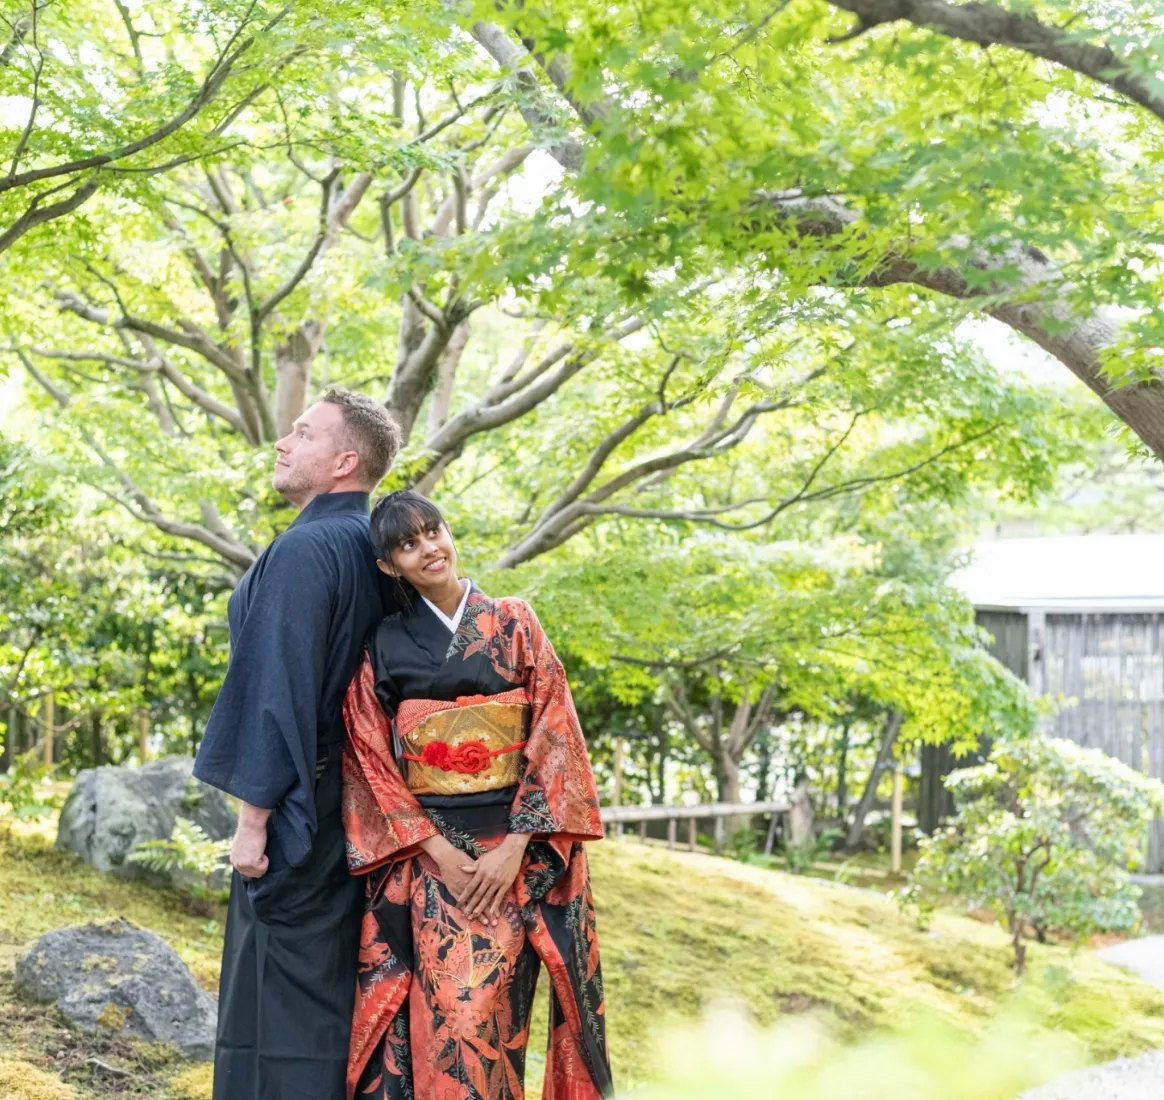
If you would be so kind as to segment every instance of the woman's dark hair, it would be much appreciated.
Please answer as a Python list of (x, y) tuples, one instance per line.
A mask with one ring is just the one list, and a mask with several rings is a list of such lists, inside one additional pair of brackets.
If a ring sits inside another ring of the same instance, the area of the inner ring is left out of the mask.
[(399, 490), (386, 495), (379, 500), (373, 509), (370, 520), (370, 534), (382, 560), (390, 561), (391, 552), (408, 539), (433, 527), (447, 526), (442, 514), (435, 504), (423, 495), (411, 490)]

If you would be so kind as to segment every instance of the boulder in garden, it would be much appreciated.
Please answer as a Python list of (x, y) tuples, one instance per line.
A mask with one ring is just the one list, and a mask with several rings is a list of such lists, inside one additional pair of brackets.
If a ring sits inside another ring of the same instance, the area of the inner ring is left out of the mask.
[(127, 860), (138, 843), (170, 838), (177, 818), (184, 817), (200, 827), (210, 840), (228, 839), (234, 832), (236, 817), (224, 794), (192, 778), (193, 761), (185, 757), (167, 757), (136, 768), (108, 766), (80, 771), (62, 810), (58, 829), (57, 846), (76, 852), (94, 867), (132, 877), (151, 877), (145, 870)]
[(20, 998), (39, 1003), (53, 1002), (71, 1024), (89, 1033), (103, 1028), (151, 1041), (173, 1044), (185, 1057), (207, 1061), (213, 1056), (217, 1007), (213, 998), (199, 987), (191, 973), (173, 949), (157, 935), (121, 920), (68, 927), (44, 934), (15, 964), (15, 991)]

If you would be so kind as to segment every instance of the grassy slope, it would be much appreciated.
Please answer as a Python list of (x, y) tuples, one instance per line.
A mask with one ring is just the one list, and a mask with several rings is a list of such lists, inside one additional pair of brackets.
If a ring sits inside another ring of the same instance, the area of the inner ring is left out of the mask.
[[(695, 1016), (707, 1001), (729, 997), (744, 1001), (763, 1024), (786, 1014), (820, 1009), (847, 1035), (936, 1015), (966, 1033), (978, 1031), (1012, 993), (1003, 935), (995, 929), (963, 918), (942, 915), (928, 934), (919, 931), (883, 897), (702, 856), (675, 854), (628, 842), (596, 845), (592, 852), (616, 1078), (623, 1087), (650, 1078), (654, 1037), (674, 1019)], [(198, 1100), (209, 1095), (207, 1067), (186, 1068), (156, 1049), (115, 1036), (81, 1037), (58, 1025), (51, 1010), (22, 1007), (12, 1000), (10, 969), (21, 948), (41, 933), (60, 925), (121, 915), (166, 936), (209, 989), (214, 986), (221, 940), (218, 926), (188, 910), (179, 898), (97, 874), (72, 856), (52, 850), (43, 839), (0, 834), (0, 1075), (23, 1081), (13, 1100), (58, 1100), (55, 1081), (70, 1082), (78, 1098), (151, 1096), (160, 1100)], [(1164, 1045), (1164, 995), (1082, 953), (1036, 946), (1024, 992), (1047, 1026), (1080, 1036), (1096, 1059)], [(45, 1076), (14, 1072), (11, 1060), (34, 1064)], [(110, 1074), (103, 1066), (131, 1070), (130, 1078)], [(532, 1057), (530, 1077), (536, 1077), (540, 1058)]]

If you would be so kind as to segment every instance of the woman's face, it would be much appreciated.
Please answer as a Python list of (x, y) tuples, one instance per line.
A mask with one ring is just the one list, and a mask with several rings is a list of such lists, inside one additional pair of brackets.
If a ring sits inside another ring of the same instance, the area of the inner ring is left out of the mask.
[(389, 568), (385, 568), (385, 562), (378, 563), (384, 571), (408, 581), (420, 593), (440, 590), (456, 579), (457, 554), (448, 528), (443, 524), (433, 525), (406, 538), (401, 544), (391, 551)]

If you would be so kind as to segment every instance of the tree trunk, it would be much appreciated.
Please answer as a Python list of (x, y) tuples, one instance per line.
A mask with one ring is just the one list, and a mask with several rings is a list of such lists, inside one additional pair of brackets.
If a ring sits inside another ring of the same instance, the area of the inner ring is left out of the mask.
[(1013, 956), (1012, 966), (1016, 976), (1021, 977), (1025, 973), (1027, 949), (1024, 940), (1024, 921), (1022, 917), (1016, 914), (1011, 914), (1009, 921), (1009, 929), (1011, 933)]
[(847, 801), (848, 797), (847, 784), (847, 762), (850, 744), (850, 724), (846, 722), (842, 727), (838, 748), (837, 781), (837, 798), (838, 816), (842, 824), (847, 818)]
[(17, 711), (15, 706), (9, 706), (7, 710), (5, 731), (2, 752), (0, 752), (0, 773), (8, 773), (15, 757), (16, 716)]
[(104, 762), (104, 745), (102, 719), (101, 711), (94, 711), (90, 720), (90, 738), (93, 767), (101, 767)]
[(305, 410), (313, 363), (323, 339), (323, 326), (313, 319), (301, 325), (288, 336), (287, 340), (275, 348), (276, 381), (275, 394), (275, 411), (276, 429), (279, 439), (290, 433), (292, 424)]
[[(724, 749), (716, 769), (719, 801), (726, 803), (738, 803), (742, 802), (741, 783), (741, 771), (740, 762)], [(742, 814), (729, 817), (723, 819), (725, 833), (729, 840), (742, 830), (751, 829), (752, 815)]]
[(428, 417), (427, 438), (431, 439), (447, 420), (450, 413), (455, 380), (458, 367), (471, 333), (470, 321), (466, 320), (457, 326), (439, 362), (437, 369), (435, 385), (431, 397)]
[(739, 803), (741, 799), (740, 764), (725, 752), (721, 752), (720, 759), (716, 765), (716, 769), (719, 801), (726, 803)]
[(765, 801), (770, 798), (773, 781), (772, 768), (772, 752), (770, 731), (766, 730), (763, 737), (759, 739), (757, 746), (757, 755), (759, 763), (757, 777), (756, 801)]
[(785, 841), (786, 845), (793, 848), (798, 848), (812, 841), (815, 831), (815, 819), (810, 797), (808, 779), (802, 778), (796, 786), (791, 799), (791, 808), (788, 816), (789, 826), (789, 834)]
[(851, 850), (859, 846), (863, 832), (865, 820), (872, 807), (883, 768), (889, 759), (903, 722), (903, 717), (899, 712), (891, 711), (887, 717), (883, 734), (875, 762), (858, 806), (846, 840), (846, 847)]

